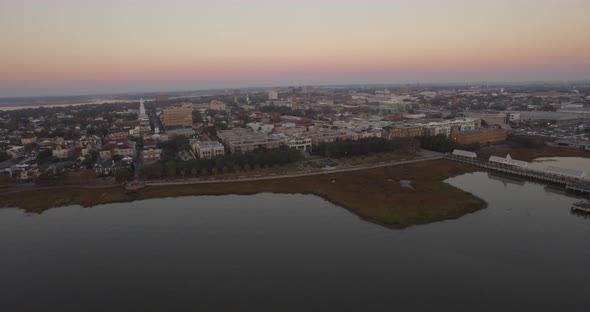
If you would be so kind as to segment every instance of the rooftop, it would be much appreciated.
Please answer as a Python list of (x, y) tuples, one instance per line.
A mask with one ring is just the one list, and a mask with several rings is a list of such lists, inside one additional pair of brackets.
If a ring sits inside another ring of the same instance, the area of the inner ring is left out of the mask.
[(216, 141), (199, 141), (194, 144), (196, 144), (200, 147), (198, 148), (223, 148), (223, 146), (220, 142)]

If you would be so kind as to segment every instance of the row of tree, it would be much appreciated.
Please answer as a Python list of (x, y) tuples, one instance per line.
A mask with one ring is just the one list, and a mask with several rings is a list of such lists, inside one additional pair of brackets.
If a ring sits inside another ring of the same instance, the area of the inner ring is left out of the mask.
[(427, 136), (417, 137), (420, 142), (420, 146), (424, 149), (435, 151), (443, 153), (450, 153), (455, 149), (459, 149), (471, 151), (475, 151), (480, 149), (480, 143), (478, 142), (462, 145), (457, 143), (450, 138), (442, 134), (432, 136)]
[(302, 159), (302, 154), (298, 151), (290, 149), (286, 147), (268, 150), (259, 150), (248, 153), (240, 153), (218, 156), (211, 159), (196, 159), (186, 162), (172, 159), (160, 161), (152, 165), (142, 167), (140, 174), (142, 178), (147, 178), (178, 177), (191, 177), (244, 170), (251, 170), (255, 168), (270, 167), (291, 163)]
[(330, 143), (322, 143), (317, 146), (314, 151), (314, 154), (327, 157), (339, 158), (364, 155), (371, 153), (393, 152), (408, 153), (415, 153), (420, 147), (418, 141), (413, 138), (392, 138), (394, 139), (376, 138), (366, 138), (355, 140), (347, 140)]

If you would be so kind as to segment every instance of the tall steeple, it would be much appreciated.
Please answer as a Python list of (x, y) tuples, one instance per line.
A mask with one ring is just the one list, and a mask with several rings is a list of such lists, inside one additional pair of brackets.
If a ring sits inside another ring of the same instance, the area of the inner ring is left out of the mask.
[(140, 118), (143, 117), (147, 116), (146, 115), (144, 104), (143, 98), (141, 98), (140, 101), (140, 110), (139, 114)]

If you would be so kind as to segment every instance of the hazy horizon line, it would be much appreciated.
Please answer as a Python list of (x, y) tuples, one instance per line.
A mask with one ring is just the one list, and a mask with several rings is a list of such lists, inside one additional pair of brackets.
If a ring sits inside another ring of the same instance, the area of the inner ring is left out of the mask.
[(385, 83), (381, 82), (340, 84), (294, 84), (274, 85), (252, 86), (240, 86), (188, 89), (174, 89), (151, 91), (137, 91), (115, 92), (111, 93), (107, 92), (97, 93), (66, 93), (51, 95), (29, 95), (0, 97), (0, 99), (16, 99), (39, 98), (83, 97), (98, 96), (116, 96), (150, 94), (158, 94), (190, 92), (205, 91), (228, 90), (255, 89), (271, 89), (297, 87), (348, 87), (371, 86), (401, 86), (405, 85), (436, 86), (463, 86), (486, 85), (490, 86), (509, 85), (528, 85), (555, 84), (590, 83), (590, 79), (577, 79), (565, 80), (562, 79), (558, 80), (537, 80), (529, 81), (525, 80), (507, 81), (496, 80), (488, 81), (445, 82), (439, 82), (433, 81), (423, 82), (419, 81), (409, 82)]

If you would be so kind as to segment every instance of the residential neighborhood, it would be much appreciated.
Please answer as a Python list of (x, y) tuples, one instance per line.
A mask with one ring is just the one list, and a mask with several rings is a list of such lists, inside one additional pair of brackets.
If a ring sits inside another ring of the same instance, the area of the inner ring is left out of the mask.
[[(459, 88), (402, 85), (396, 88), (364, 87), (331, 88), (325, 87), (293, 87), (268, 90), (251, 90), (219, 91), (214, 94), (171, 98), (167, 96), (117, 103), (12, 110), (0, 112), (0, 172), (4, 179), (17, 183), (67, 183), (70, 178), (84, 173), (88, 181), (110, 179), (119, 182), (163, 176), (150, 169), (165, 162), (184, 162), (212, 160), (223, 156), (285, 148), (299, 151), (303, 158), (317, 155), (318, 147), (339, 142), (364, 140), (372, 138), (386, 140), (438, 137), (454, 145), (474, 150), (504, 143), (509, 137), (524, 136), (543, 137), (561, 146), (574, 146), (588, 149), (588, 123), (590, 119), (590, 96), (588, 87), (551, 88), (538, 90), (522, 86), (503, 87), (475, 86)], [(427, 140), (421, 139), (423, 149)]]

